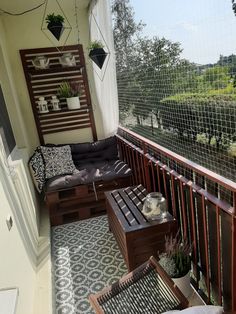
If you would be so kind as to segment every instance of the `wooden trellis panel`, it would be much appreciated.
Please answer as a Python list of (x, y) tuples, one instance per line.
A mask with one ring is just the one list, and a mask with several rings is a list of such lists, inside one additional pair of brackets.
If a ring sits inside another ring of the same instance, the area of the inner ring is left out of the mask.
[[(41, 144), (44, 144), (44, 135), (54, 133), (87, 128), (91, 128), (93, 137), (93, 140), (97, 140), (97, 137), (90, 95), (87, 77), (84, 57), (82, 45), (70, 45), (72, 46), (58, 47), (60, 51), (56, 48), (43, 48), (20, 50), (20, 53), (33, 111), (36, 124)], [(66, 100), (60, 100), (61, 111), (51, 111), (50, 105), (51, 95), (58, 95), (58, 89), (62, 81), (76, 82), (80, 84), (83, 90), (80, 100), (81, 108), (76, 110), (68, 110), (67, 107)], [(75, 56), (76, 65), (71, 67), (64, 67), (60, 64), (59, 59), (64, 53), (70, 53)], [(32, 60), (42, 55), (50, 59), (49, 68), (45, 69), (36, 69), (33, 65)], [(39, 113), (37, 102), (40, 96), (45, 97), (45, 100), (48, 101), (49, 111), (48, 113)]]

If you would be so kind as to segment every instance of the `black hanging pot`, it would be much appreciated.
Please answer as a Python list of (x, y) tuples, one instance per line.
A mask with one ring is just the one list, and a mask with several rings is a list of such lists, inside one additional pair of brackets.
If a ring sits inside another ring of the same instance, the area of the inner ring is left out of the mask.
[(90, 58), (97, 64), (100, 69), (101, 69), (103, 65), (106, 58), (107, 54), (104, 50), (103, 48), (98, 48), (90, 50), (89, 55)]
[(53, 22), (49, 23), (47, 27), (49, 31), (53, 34), (55, 38), (59, 41), (60, 38), (64, 30), (64, 27), (62, 23), (60, 22), (54, 23), (56, 22)]

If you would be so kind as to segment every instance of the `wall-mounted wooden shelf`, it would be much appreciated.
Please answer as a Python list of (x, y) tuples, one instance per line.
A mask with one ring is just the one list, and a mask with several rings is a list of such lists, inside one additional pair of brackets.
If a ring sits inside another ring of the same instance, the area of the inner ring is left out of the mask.
[[(82, 45), (71, 45), (73, 46), (58, 47), (60, 51), (56, 48), (43, 48), (20, 50), (21, 58), (26, 80), (32, 107), (37, 128), (41, 144), (44, 144), (44, 135), (54, 133), (87, 128), (91, 128), (93, 140), (97, 140), (97, 137), (88, 83), (84, 57)], [(67, 81), (77, 83), (82, 87), (83, 91), (80, 97), (81, 108), (77, 110), (68, 110), (67, 107), (66, 100), (60, 100), (60, 111), (52, 111), (50, 105), (51, 95), (58, 95), (58, 89), (62, 81)], [(44, 56), (50, 60), (48, 68), (44, 69), (35, 69), (35, 68), (32, 62), (37, 56)], [(60, 64), (59, 59), (64, 53), (71, 53), (75, 58), (76, 65), (67, 67)], [(46, 113), (40, 113), (39, 111), (37, 102), (40, 97), (44, 97), (48, 104), (50, 112)]]

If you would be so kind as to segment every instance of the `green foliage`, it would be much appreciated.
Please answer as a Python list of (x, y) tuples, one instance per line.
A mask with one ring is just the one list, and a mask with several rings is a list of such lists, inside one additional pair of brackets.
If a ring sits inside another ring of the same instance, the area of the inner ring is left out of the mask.
[(112, 3), (113, 27), (114, 40), (115, 50), (117, 52), (116, 56), (117, 66), (121, 70), (129, 68), (132, 57), (135, 52), (135, 43), (140, 34), (140, 33), (145, 25), (141, 21), (138, 23), (135, 22), (133, 9), (130, 5), (130, 0), (113, 0)]
[(223, 66), (225, 67), (219, 66), (214, 66), (214, 67), (207, 69), (202, 76), (203, 83), (208, 87), (212, 89), (221, 89), (226, 88), (229, 83), (230, 83), (230, 79), (229, 70), (228, 66)]
[(104, 46), (101, 41), (97, 40), (93, 41), (92, 41), (89, 46), (88, 49), (91, 50), (101, 48), (105, 47)]
[(178, 233), (174, 238), (171, 234), (171, 236), (166, 236), (165, 249), (165, 253), (162, 253), (159, 257), (159, 263), (171, 278), (179, 278), (184, 276), (190, 271), (191, 267), (190, 247), (187, 241), (185, 240), (181, 241), (181, 240)]
[[(223, 145), (226, 138), (229, 140), (233, 140), (235, 136), (236, 124), (236, 118), (234, 114), (232, 114), (236, 109), (236, 94), (200, 94), (195, 93), (191, 94), (179, 94), (165, 98), (159, 102), (158, 109), (160, 112), (163, 129), (170, 130), (176, 133), (180, 136), (187, 136), (193, 140), (197, 140), (197, 134), (205, 134), (210, 144), (213, 137), (214, 137), (217, 149), (218, 148)], [(183, 119), (183, 117), (187, 117), (187, 119)]]
[(48, 14), (46, 18), (46, 22), (47, 24), (52, 23), (56, 24), (63, 23), (64, 21), (64, 17), (58, 14), (59, 15), (55, 15), (53, 12), (52, 14)]
[(64, 98), (68, 98), (73, 97), (80, 96), (82, 91), (81, 86), (79, 84), (67, 82), (65, 81), (60, 84), (59, 91), (58, 90), (59, 97)]

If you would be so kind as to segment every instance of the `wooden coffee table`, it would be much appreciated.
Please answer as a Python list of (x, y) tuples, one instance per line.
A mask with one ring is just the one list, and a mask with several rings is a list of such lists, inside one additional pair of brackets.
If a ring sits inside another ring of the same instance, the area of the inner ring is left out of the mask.
[(141, 212), (143, 206), (143, 202), (147, 194), (147, 190), (141, 185), (133, 187), (129, 187), (111, 191), (105, 192), (107, 215), (108, 213), (109, 228), (113, 233), (124, 258), (129, 271), (131, 271), (149, 259), (151, 255), (156, 256), (158, 252), (163, 252), (165, 245), (165, 236), (171, 233), (176, 233), (177, 229), (177, 224), (175, 219), (168, 213), (166, 218), (152, 221), (148, 221)]

